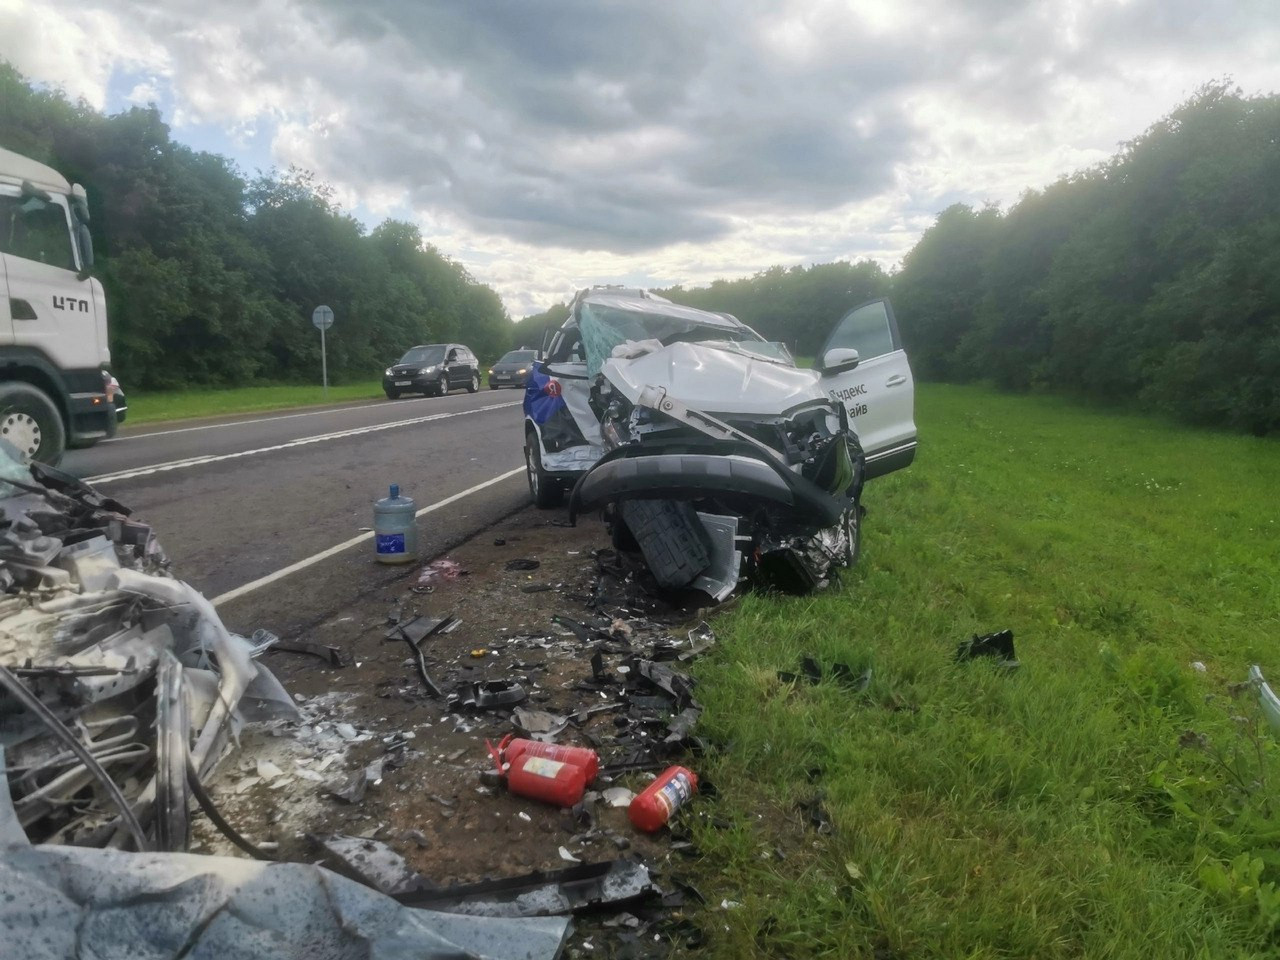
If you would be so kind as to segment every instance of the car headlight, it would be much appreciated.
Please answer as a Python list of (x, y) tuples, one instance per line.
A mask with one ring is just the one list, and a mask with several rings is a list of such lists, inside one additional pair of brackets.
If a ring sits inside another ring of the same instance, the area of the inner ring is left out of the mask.
[(491, 367), (488, 372), (490, 376), (494, 375), (494, 371)]
[(527, 369), (523, 368), (522, 368), (517, 371), (517, 375), (523, 375), (527, 373)]
[(388, 376), (392, 376), (393, 372), (392, 368), (388, 368), (384, 371), (384, 375)]
[(431, 366), (426, 366), (419, 369), (419, 374), (429, 374), (435, 370), (435, 366), (433, 365)]

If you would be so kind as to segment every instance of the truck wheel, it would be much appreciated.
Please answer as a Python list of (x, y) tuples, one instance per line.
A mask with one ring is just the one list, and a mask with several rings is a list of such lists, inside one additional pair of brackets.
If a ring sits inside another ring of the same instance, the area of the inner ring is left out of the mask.
[(478, 372), (473, 372), (471, 381), (468, 386), (468, 392), (474, 394), (479, 390), (480, 384), (480, 377)]
[(54, 467), (58, 464), (65, 450), (66, 434), (60, 413), (52, 400), (43, 391), (32, 385), (20, 381), (0, 385), (0, 436), (16, 447), (24, 462), (36, 460)]
[(526, 434), (525, 453), (527, 478), (531, 495), (536, 506), (541, 509), (549, 509), (561, 505), (564, 489), (559, 482), (549, 477), (543, 469), (541, 461), (539, 439), (531, 428)]

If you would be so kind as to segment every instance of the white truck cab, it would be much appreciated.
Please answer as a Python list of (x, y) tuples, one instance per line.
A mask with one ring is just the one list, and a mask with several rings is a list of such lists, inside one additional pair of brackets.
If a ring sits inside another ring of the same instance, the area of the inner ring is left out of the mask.
[(72, 185), (54, 169), (0, 147), (0, 437), (14, 445), (23, 457), (56, 465), (66, 447), (87, 446), (116, 433), (116, 414), (107, 392), (108, 341), (105, 299), (102, 284), (90, 275), (93, 259), (87, 200), (83, 187)]

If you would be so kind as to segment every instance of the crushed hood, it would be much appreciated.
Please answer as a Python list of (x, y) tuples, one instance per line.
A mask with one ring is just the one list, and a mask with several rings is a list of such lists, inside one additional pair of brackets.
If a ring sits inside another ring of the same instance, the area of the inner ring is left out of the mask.
[(803, 403), (827, 398), (820, 386), (818, 372), (753, 358), (733, 352), (696, 343), (679, 342), (630, 359), (613, 357), (605, 361), (601, 371), (607, 380), (634, 404), (644, 386), (660, 387), (690, 407), (714, 414), (775, 415)]

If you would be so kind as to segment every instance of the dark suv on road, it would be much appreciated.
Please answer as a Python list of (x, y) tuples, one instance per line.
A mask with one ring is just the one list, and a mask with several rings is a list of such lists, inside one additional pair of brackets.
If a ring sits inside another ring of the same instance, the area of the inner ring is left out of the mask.
[(388, 399), (396, 399), (403, 393), (420, 392), (426, 395), (443, 396), (456, 387), (465, 387), (472, 393), (478, 391), (480, 384), (480, 366), (476, 357), (469, 348), (460, 344), (433, 344), (415, 346), (405, 353), (398, 362), (384, 371), (383, 387)]

